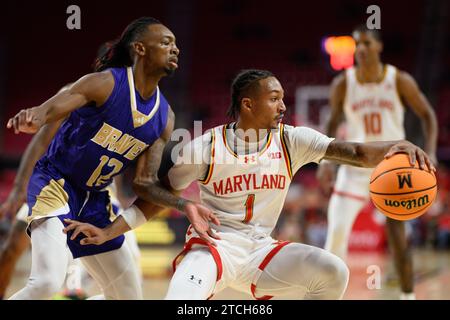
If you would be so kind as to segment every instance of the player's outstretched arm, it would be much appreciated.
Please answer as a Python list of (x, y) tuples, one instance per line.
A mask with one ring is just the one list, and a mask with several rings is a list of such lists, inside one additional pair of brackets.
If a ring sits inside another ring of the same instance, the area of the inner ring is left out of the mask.
[(113, 223), (102, 229), (88, 223), (85, 223), (69, 219), (65, 219), (64, 221), (67, 226), (63, 230), (64, 233), (72, 232), (70, 238), (73, 240), (81, 233), (87, 236), (79, 242), (83, 245), (93, 244), (98, 245), (113, 239), (133, 229), (137, 228), (140, 224), (144, 223), (156, 215), (167, 209), (150, 202), (148, 202), (138, 198), (131, 207), (127, 209), (113, 221)]
[(90, 102), (94, 102), (98, 107), (104, 104), (114, 88), (114, 80), (113, 75), (108, 71), (104, 72), (94, 73), (86, 75), (73, 84), (70, 88), (61, 91), (39, 106), (23, 109), (7, 122), (7, 128), (13, 128), (16, 134), (21, 132), (28, 133), (36, 133), (44, 124), (56, 121), (65, 117), (71, 112), (85, 105)]
[(120, 216), (115, 219), (113, 223), (102, 229), (95, 226), (91, 224), (69, 219), (64, 219), (66, 226), (62, 231), (66, 234), (72, 232), (69, 239), (73, 240), (80, 234), (84, 234), (86, 237), (80, 240), (80, 244), (85, 245), (93, 244), (100, 245), (123, 234), (131, 229), (130, 227), (122, 216)]
[[(28, 145), (21, 159), (20, 163), (14, 182), (13, 187), (6, 200), (0, 207), (0, 219), (6, 214), (12, 216), (17, 212), (26, 199), (26, 188), (34, 167), (36, 163), (45, 152), (64, 119), (57, 120), (58, 121), (44, 125), (32, 139)], [(57, 93), (68, 89), (71, 85), (66, 85)]]
[(160, 138), (147, 150), (145, 154), (141, 155), (137, 165), (136, 176), (133, 184), (133, 188), (136, 194), (140, 198), (134, 203), (144, 215), (146, 220), (148, 220), (160, 212), (164, 207), (169, 208), (173, 208), (185, 213), (190, 222), (201, 238), (214, 245), (214, 241), (210, 238), (218, 238), (212, 231), (209, 224), (210, 221), (219, 226), (220, 223), (211, 210), (200, 204), (185, 199), (178, 196), (181, 191), (175, 192), (171, 188), (168, 177), (160, 181), (157, 175), (159, 169), (164, 148), (171, 136), (174, 127), (175, 117), (171, 109), (169, 111), (168, 122), (164, 131)]
[(362, 167), (374, 167), (385, 158), (388, 158), (398, 153), (403, 153), (408, 154), (411, 165), (414, 165), (416, 161), (418, 161), (420, 168), (425, 170), (427, 166), (429, 169), (435, 171), (435, 168), (430, 158), (422, 149), (407, 141), (389, 141), (383, 142), (379, 141), (366, 143), (358, 143), (339, 141), (333, 140), (328, 147), (324, 159), (331, 160), (339, 163)]
[(64, 222), (69, 225), (64, 229), (65, 234), (72, 230), (71, 239), (75, 239), (82, 232), (86, 237), (80, 243), (85, 245), (88, 244), (101, 244), (141, 225), (159, 213), (167, 207), (174, 208), (185, 213), (193, 227), (201, 238), (213, 245), (215, 244), (212, 238), (220, 239), (211, 229), (209, 223), (210, 221), (217, 225), (221, 225), (219, 221), (210, 210), (203, 205), (186, 200), (176, 195), (182, 191), (180, 190), (176, 192), (171, 189), (167, 176), (160, 182), (157, 175), (160, 166), (163, 150), (170, 137), (173, 130), (175, 117), (171, 109), (169, 113), (168, 123), (161, 137), (139, 158), (134, 183), (134, 190), (138, 197), (131, 208), (128, 209), (122, 214), (111, 224), (103, 229), (101, 229), (89, 224), (67, 219)]
[[(67, 226), (63, 230), (64, 233), (72, 232), (71, 239), (73, 240), (81, 233), (87, 236), (79, 242), (83, 245), (93, 244), (98, 245), (115, 238), (134, 228), (131, 228), (130, 224), (132, 225), (137, 222), (133, 221), (140, 215), (144, 215), (146, 220), (160, 213), (166, 208), (138, 199), (134, 204), (142, 212), (136, 212), (135, 208), (128, 209), (121, 215), (116, 218), (113, 223), (102, 229), (89, 224), (69, 219), (64, 220)], [(193, 227), (200, 237), (212, 245), (216, 245), (212, 238), (217, 239), (221, 239), (210, 229), (209, 220), (218, 225), (220, 224), (219, 220), (211, 213), (209, 209), (199, 204), (189, 202), (186, 207), (186, 215), (189, 219)]]

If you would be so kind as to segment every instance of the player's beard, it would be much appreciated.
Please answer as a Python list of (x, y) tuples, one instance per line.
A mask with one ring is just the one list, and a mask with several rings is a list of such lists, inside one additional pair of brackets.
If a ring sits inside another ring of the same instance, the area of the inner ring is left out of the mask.
[(165, 72), (168, 77), (169, 75), (169, 77), (173, 75), (176, 69), (166, 68), (168, 67), (164, 68), (164, 72)]

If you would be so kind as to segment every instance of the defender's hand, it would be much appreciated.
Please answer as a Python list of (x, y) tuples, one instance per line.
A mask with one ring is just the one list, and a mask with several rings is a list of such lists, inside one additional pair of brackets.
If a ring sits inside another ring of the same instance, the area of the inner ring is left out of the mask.
[(214, 233), (210, 226), (209, 221), (217, 225), (221, 225), (219, 219), (213, 214), (211, 210), (201, 204), (195, 203), (188, 201), (185, 206), (184, 211), (192, 226), (199, 236), (203, 240), (212, 245), (217, 245), (211, 238), (220, 240), (220, 237)]
[(33, 134), (37, 132), (45, 123), (45, 113), (43, 109), (39, 107), (32, 107), (34, 108), (23, 109), (12, 118), (8, 120), (7, 127), (8, 129), (13, 128), (16, 135), (21, 132)]
[(64, 219), (64, 222), (68, 225), (62, 230), (66, 235), (69, 231), (73, 231), (73, 233), (69, 239), (73, 240), (81, 233), (87, 237), (80, 241), (80, 244), (85, 245), (91, 244), (100, 245), (109, 240), (104, 230), (100, 228), (94, 226), (88, 223), (84, 223), (77, 221), (69, 219)]

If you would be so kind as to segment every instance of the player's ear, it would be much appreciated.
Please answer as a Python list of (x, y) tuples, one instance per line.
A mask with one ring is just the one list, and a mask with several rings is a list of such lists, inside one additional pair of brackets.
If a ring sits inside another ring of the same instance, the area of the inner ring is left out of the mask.
[(241, 101), (241, 107), (249, 111), (252, 109), (252, 100), (249, 98), (243, 98)]
[(132, 43), (133, 48), (136, 54), (140, 56), (144, 56), (146, 51), (145, 48), (144, 44), (141, 42), (137, 41)]

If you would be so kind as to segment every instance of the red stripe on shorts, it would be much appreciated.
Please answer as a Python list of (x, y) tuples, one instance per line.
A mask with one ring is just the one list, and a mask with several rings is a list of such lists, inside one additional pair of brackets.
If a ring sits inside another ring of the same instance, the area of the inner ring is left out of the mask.
[[(258, 268), (262, 271), (265, 269), (268, 264), (273, 258), (282, 248), (290, 243), (289, 241), (279, 241), (276, 247), (273, 248), (262, 261)], [(256, 284), (251, 283), (251, 290), (253, 297), (257, 300), (268, 300), (272, 298), (273, 298), (273, 296), (267, 295), (260, 297), (256, 297), (255, 293), (256, 291)]]
[(187, 254), (192, 248), (193, 245), (197, 244), (207, 246), (210, 251), (216, 264), (218, 270), (217, 274), (217, 278), (216, 281), (219, 281), (221, 279), (223, 271), (222, 261), (221, 260), (220, 255), (216, 248), (208, 243), (204, 240), (200, 238), (193, 237), (185, 244), (184, 248), (175, 258), (172, 263), (173, 271), (174, 273), (176, 270), (177, 260), (182, 256)]

